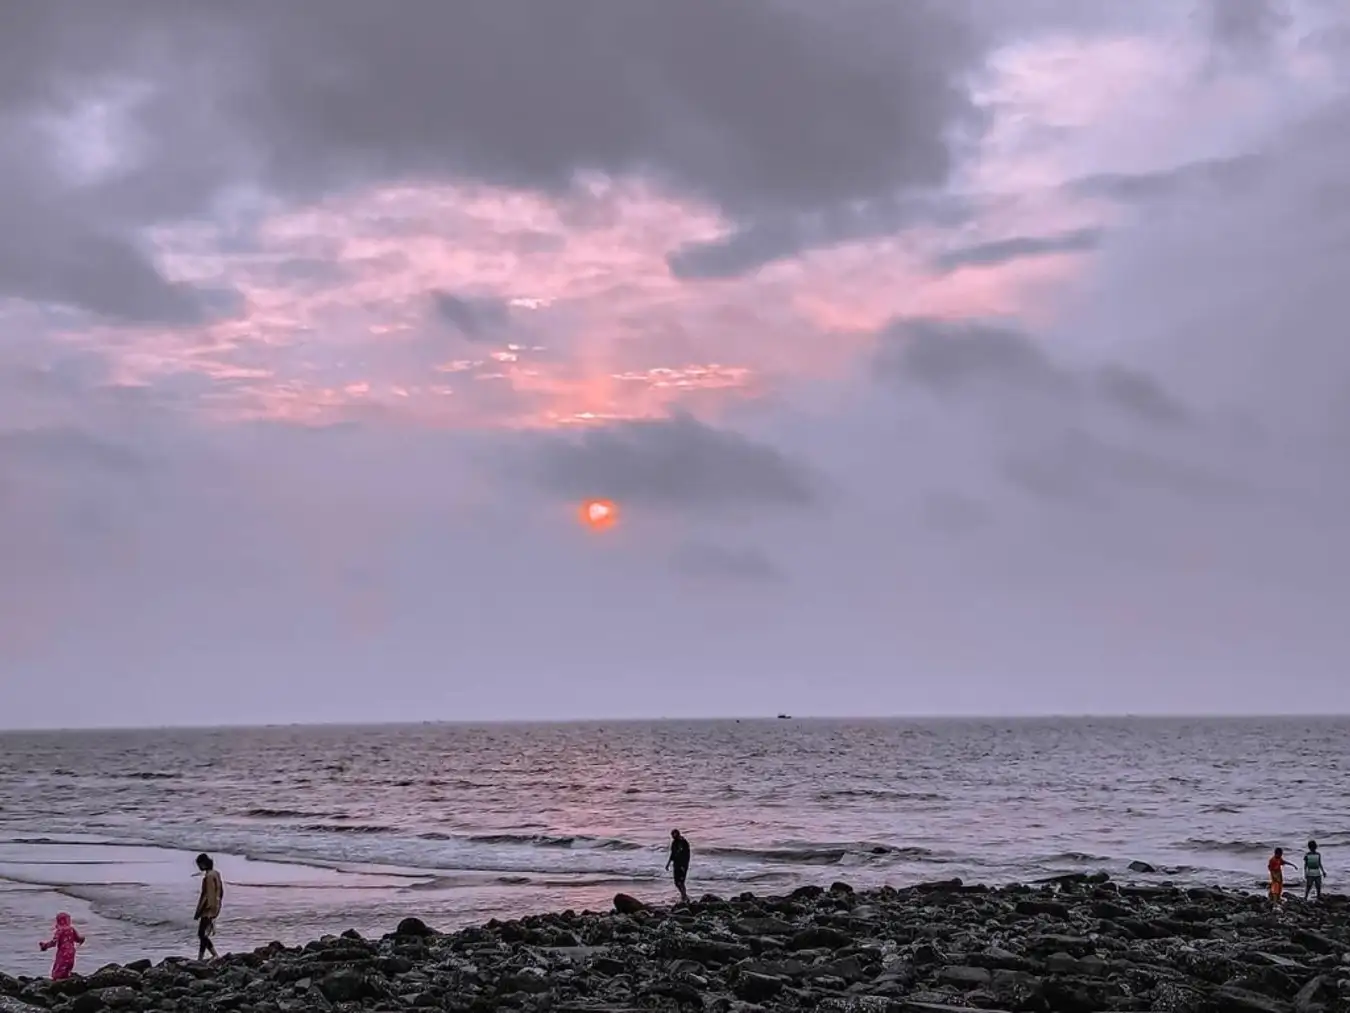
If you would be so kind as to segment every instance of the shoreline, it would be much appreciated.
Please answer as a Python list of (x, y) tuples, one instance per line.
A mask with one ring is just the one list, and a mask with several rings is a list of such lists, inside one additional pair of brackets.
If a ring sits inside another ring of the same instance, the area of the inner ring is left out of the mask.
[(801, 887), (783, 896), (705, 897), (688, 906), (650, 907), (621, 893), (610, 911), (538, 914), (440, 934), (425, 926), (410, 897), (407, 916), (378, 940), (349, 931), (297, 946), (275, 943), (204, 966), (181, 958), (113, 965), (61, 983), (0, 975), (0, 1010), (44, 1009), (88, 1013), (101, 1010), (216, 1009), (261, 1013), (323, 1009), (513, 1009), (603, 1013), (638, 1010), (866, 1009), (899, 1011), (971, 1008), (1086, 1013), (1108, 1010), (1175, 1010), (1181, 1013), (1309, 1013), (1350, 1009), (1350, 898), (1334, 894), (1310, 905), (1293, 896), (1277, 911), (1259, 894), (1208, 887), (1115, 883), (1104, 874), (1075, 873), (1028, 885), (991, 887), (951, 881), (863, 890), (843, 884)]
[[(231, 950), (248, 950), (277, 938), (289, 942), (320, 937), (337, 926), (377, 937), (411, 910), (439, 928), (452, 930), (535, 912), (607, 908), (617, 890), (659, 905), (676, 899), (660, 854), (643, 876), (596, 875), (588, 871), (528, 875), (436, 870), (385, 865), (347, 865), (277, 856), (262, 859), (214, 851), (231, 895), (217, 944)], [(59, 910), (68, 910), (91, 942), (81, 952), (81, 967), (195, 954), (195, 925), (190, 918), (199, 887), (192, 852), (133, 839), (118, 842), (90, 836), (27, 835), (0, 843), (0, 972), (41, 976), (51, 963), (32, 943)], [(778, 895), (804, 885), (825, 885), (842, 877), (862, 892), (884, 885), (907, 886), (951, 875), (958, 864), (970, 879), (998, 886), (1073, 873), (1106, 872), (1122, 881), (1252, 889), (1260, 884), (1249, 872), (1191, 866), (1155, 866), (1088, 855), (1064, 855), (1022, 864), (1020, 869), (984, 867), (976, 858), (955, 862), (907, 858), (907, 849), (894, 848), (885, 864), (792, 864), (753, 878), (729, 880), (709, 874), (702, 859), (692, 888), (697, 893)], [(604, 850), (548, 847), (539, 852), (551, 862), (560, 857), (609, 860)]]

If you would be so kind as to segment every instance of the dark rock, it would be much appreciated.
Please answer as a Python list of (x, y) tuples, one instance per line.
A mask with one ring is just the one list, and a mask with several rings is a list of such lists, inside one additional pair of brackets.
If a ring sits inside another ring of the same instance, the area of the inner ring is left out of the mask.
[(1068, 953), (1060, 952), (1054, 952), (1045, 959), (1045, 967), (1050, 973), (1059, 974), (1073, 974), (1077, 972), (1078, 964), (1078, 959)]
[(1168, 938), (1171, 934), (1164, 928), (1153, 922), (1134, 918), (1122, 918), (1117, 919), (1115, 924), (1134, 938), (1139, 939), (1159, 939)]
[(1328, 976), (1318, 975), (1309, 980), (1297, 993), (1293, 1002), (1295, 1013), (1319, 1013), (1329, 1008), (1332, 1003), (1336, 1002), (1338, 995), (1335, 984)]
[(1031, 962), (1027, 959), (995, 945), (978, 954), (968, 954), (965, 958), (966, 962), (972, 965), (993, 969), (1000, 969), (1018, 971), (1026, 971), (1031, 969)]
[(1153, 923), (1156, 928), (1167, 936), (1193, 938), (1210, 938), (1214, 932), (1208, 924), (1187, 921), (1181, 921), (1174, 918), (1157, 918)]
[(502, 980), (499, 991), (506, 993), (542, 994), (551, 990), (551, 985), (547, 978), (541, 973), (531, 972), (523, 972), (516, 974), (509, 975)]
[(1306, 928), (1295, 928), (1290, 935), (1290, 942), (1317, 953), (1330, 954), (1342, 952), (1347, 949), (1347, 944), (1343, 943), (1339, 944), (1334, 940), (1321, 933)]
[(308, 1013), (388, 1013), (393, 1010), (540, 1013), (601, 1013), (645, 1009), (748, 1013), (753, 1010), (886, 1011), (982, 1008), (1037, 1013), (1167, 1010), (1177, 1013), (1339, 1013), (1350, 1008), (1341, 957), (1350, 951), (1350, 903), (1328, 897), (1319, 905), (1292, 902), (1276, 912), (1264, 899), (1215, 889), (1133, 888), (1074, 874), (1047, 886), (973, 887), (950, 883), (860, 891), (812, 887), (786, 897), (707, 898), (693, 905), (653, 909), (621, 894), (612, 913), (572, 912), (504, 920), (440, 936), (412, 918), (377, 943), (350, 932), (289, 949), (278, 944), (204, 964), (173, 958), (158, 965), (114, 966), (62, 982), (0, 977), (1, 1013)]
[(848, 956), (821, 964), (811, 966), (805, 973), (805, 977), (809, 979), (827, 978), (836, 978), (850, 984), (863, 980), (866, 976), (862, 965), (857, 956)]
[(783, 991), (785, 984), (781, 978), (750, 972), (741, 972), (733, 984), (734, 995), (747, 1002), (760, 1003), (773, 998)]
[(106, 1006), (112, 1009), (123, 1009), (140, 1004), (141, 998), (139, 991), (127, 986), (118, 985), (102, 989), (98, 994)]
[(929, 966), (946, 962), (944, 956), (933, 945), (925, 943), (917, 947), (912, 956), (913, 962), (919, 966)]
[(397, 936), (421, 938), (426, 938), (438, 934), (417, 917), (408, 917), (401, 920), (395, 930)]
[(702, 995), (699, 988), (688, 982), (673, 980), (668, 980), (657, 982), (648, 986), (645, 994), (672, 999), (682, 1005), (688, 1005), (701, 1008), (703, 1004)]
[(101, 992), (93, 991), (85, 991), (75, 997), (70, 1004), (71, 1013), (96, 1013), (108, 1007), (102, 996)]
[(917, 884), (913, 889), (916, 893), (925, 894), (943, 893), (960, 891), (963, 886), (962, 880), (958, 878), (948, 880)]
[(937, 976), (938, 980), (944, 984), (951, 985), (964, 990), (970, 990), (989, 986), (992, 981), (992, 974), (985, 968), (970, 966), (951, 966), (940, 969)]
[(1020, 900), (1014, 906), (1015, 911), (1019, 914), (1030, 916), (1047, 915), (1062, 919), (1069, 917), (1069, 909), (1066, 904), (1054, 901)]
[(1133, 884), (1120, 886), (1120, 894), (1124, 896), (1143, 899), (1161, 899), (1169, 896), (1174, 893), (1174, 888), (1165, 886), (1147, 886)]
[(85, 984), (88, 990), (100, 990), (120, 986), (134, 988), (139, 988), (142, 980), (142, 975), (126, 967), (111, 965), (100, 969), (85, 979)]
[(1140, 873), (1149, 874), (1156, 873), (1157, 869), (1148, 863), (1138, 860), (1130, 862), (1128, 868), (1132, 871)]
[(1174, 920), (1194, 923), (1208, 921), (1216, 917), (1221, 917), (1222, 913), (1211, 908), (1198, 906), (1182, 906), (1174, 909), (1171, 916)]
[(1213, 996), (1223, 1013), (1276, 1013), (1288, 1013), (1290, 1008), (1288, 1004), (1238, 988), (1224, 987), (1215, 990)]
[(745, 962), (740, 965), (740, 970), (746, 973), (755, 973), (770, 977), (797, 978), (805, 975), (814, 966), (799, 960), (788, 959), (788, 960), (766, 962), (755, 960)]
[(812, 949), (822, 949), (835, 950), (851, 945), (853, 938), (843, 931), (825, 926), (815, 926), (803, 930), (792, 936), (787, 945), (789, 949), (797, 951)]
[(1089, 938), (1056, 934), (1047, 934), (1032, 937), (1027, 940), (1027, 947), (1031, 952), (1046, 955), (1058, 952), (1066, 953), (1076, 957), (1095, 952), (1096, 944)]
[(620, 914), (631, 915), (647, 910), (644, 903), (628, 894), (620, 893), (614, 897), (613, 903), (615, 911)]
[(748, 958), (751, 954), (749, 947), (738, 943), (733, 943), (694, 937), (672, 943), (667, 949), (668, 955), (681, 959), (691, 960), (701, 964), (717, 966), (731, 963)]
[(1132, 909), (1123, 905), (1107, 900), (1100, 900), (1092, 903), (1091, 910), (1096, 916), (1109, 919), (1128, 918), (1133, 914)]
[(599, 956), (592, 961), (590, 965), (595, 972), (608, 977), (612, 977), (625, 973), (627, 966), (623, 961), (607, 956)]
[(732, 924), (732, 930), (742, 935), (753, 936), (785, 936), (790, 935), (796, 930), (791, 922), (771, 917), (749, 917), (737, 921)]
[(317, 982), (318, 990), (325, 998), (334, 1003), (351, 1002), (384, 998), (389, 991), (377, 980), (356, 969), (344, 968), (327, 974)]

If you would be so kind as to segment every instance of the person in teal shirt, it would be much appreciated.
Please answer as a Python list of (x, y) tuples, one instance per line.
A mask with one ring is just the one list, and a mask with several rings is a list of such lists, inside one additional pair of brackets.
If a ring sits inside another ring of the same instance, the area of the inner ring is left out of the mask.
[(1310, 840), (1307, 845), (1307, 851), (1305, 855), (1303, 865), (1305, 888), (1305, 901), (1307, 901), (1314, 889), (1319, 900), (1321, 900), (1324, 871), (1322, 863), (1322, 856), (1318, 850), (1316, 841)]

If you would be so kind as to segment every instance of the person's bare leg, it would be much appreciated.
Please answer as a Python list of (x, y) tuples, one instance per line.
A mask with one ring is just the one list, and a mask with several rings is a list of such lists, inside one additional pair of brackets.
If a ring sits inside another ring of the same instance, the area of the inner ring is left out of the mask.
[(199, 926), (199, 961), (205, 961), (208, 951), (212, 959), (216, 959), (218, 955), (210, 936), (210, 930), (208, 926), (203, 924)]

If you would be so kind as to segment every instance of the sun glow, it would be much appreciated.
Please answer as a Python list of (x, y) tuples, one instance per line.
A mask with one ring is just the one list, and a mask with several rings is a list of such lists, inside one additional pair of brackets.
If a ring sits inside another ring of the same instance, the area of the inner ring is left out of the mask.
[(617, 522), (618, 516), (617, 508), (612, 501), (601, 499), (592, 499), (584, 502), (581, 507), (580, 516), (583, 524), (594, 530), (604, 530), (610, 528)]

